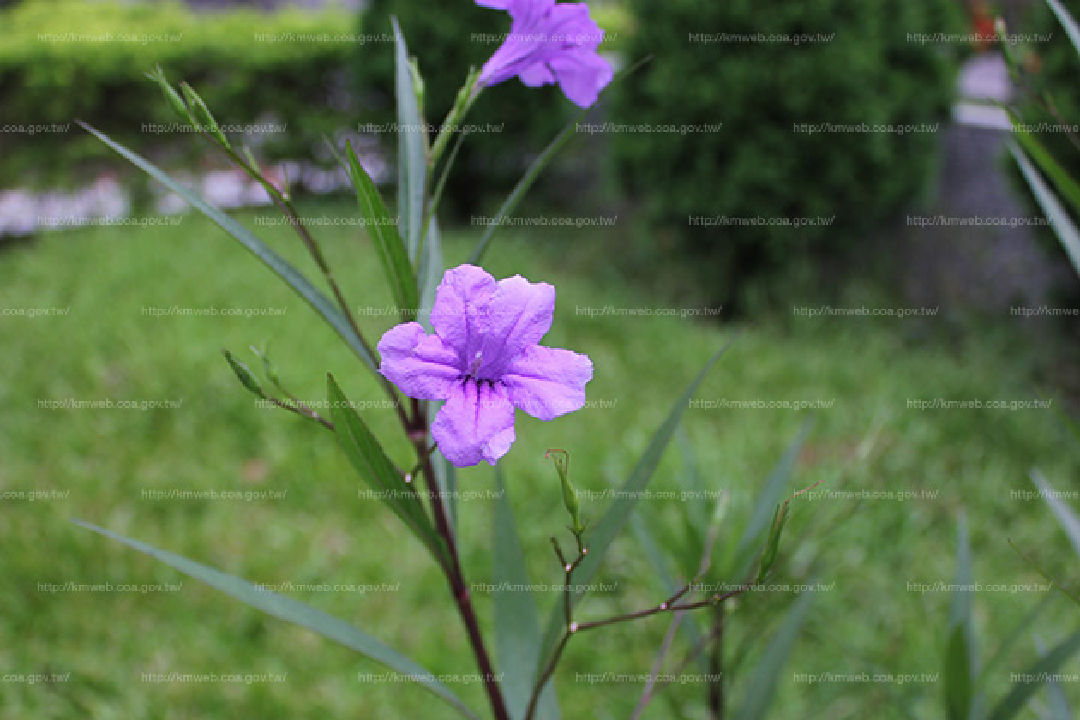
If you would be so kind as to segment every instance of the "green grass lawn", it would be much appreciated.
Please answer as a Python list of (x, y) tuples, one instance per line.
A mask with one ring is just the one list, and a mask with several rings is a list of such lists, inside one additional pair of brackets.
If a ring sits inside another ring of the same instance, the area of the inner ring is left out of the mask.
[[(1, 503), (0, 673), (59, 673), (61, 683), (0, 682), (0, 718), (391, 717), (436, 719), (456, 716), (417, 686), (358, 678), (381, 668), (307, 631), (270, 619), (147, 558), (68, 523), (78, 517), (261, 583), (385, 585), (380, 591), (287, 592), (358, 625), (441, 675), (475, 671), (442, 578), (384, 506), (357, 496), (362, 486), (328, 433), (291, 415), (256, 407), (220, 356), (222, 347), (253, 360), (245, 348), (268, 342), (280, 374), (298, 396), (320, 401), (329, 370), (354, 400), (379, 400), (378, 387), (312, 312), (224, 234), (197, 216), (173, 226), (93, 228), (54, 233), (0, 252), (0, 308), (61, 308), (66, 314), (40, 317), (0, 316), (0, 491), (51, 490), (57, 495), (33, 501), (8, 495)], [(717, 348), (741, 331), (697, 397), (711, 400), (821, 400), (791, 490), (824, 480), (818, 491), (915, 491), (923, 495), (901, 501), (832, 497), (796, 500), (775, 582), (823, 582), (778, 689), (773, 718), (940, 717), (942, 683), (796, 682), (792, 673), (937, 673), (941, 670), (949, 594), (913, 591), (908, 583), (953, 582), (956, 518), (964, 510), (971, 528), (976, 581), (1007, 586), (1042, 581), (1006, 544), (1009, 537), (1066, 579), (1076, 581), (1075, 558), (1044, 503), (1017, 500), (1009, 493), (1032, 488), (1027, 473), (1037, 464), (1058, 489), (1075, 489), (1080, 457), (1052, 412), (1044, 410), (914, 410), (908, 399), (1032, 399), (1041, 391), (1060, 408), (1065, 403), (1046, 379), (1047, 351), (1016, 318), (965, 331), (938, 320), (808, 319), (784, 315), (731, 325), (665, 316), (587, 315), (583, 307), (664, 307), (665, 297), (622, 283), (595, 250), (595, 233), (507, 232), (489, 253), (488, 270), (552, 282), (559, 290), (554, 326), (544, 343), (589, 353), (596, 367), (589, 408), (548, 424), (518, 414), (516, 443), (502, 465), (534, 583), (562, 581), (546, 538), (565, 526), (558, 484), (543, 451), (566, 447), (578, 486), (598, 491), (624, 479), (679, 393)], [(742, 516), (809, 412), (714, 407), (687, 409), (684, 434), (710, 489), (729, 491), (731, 517)], [(641, 684), (583, 683), (577, 673), (647, 673), (668, 622), (662, 617), (574, 639), (556, 680), (566, 718), (626, 718), (636, 702)], [(393, 322), (375, 310), (390, 303), (370, 246), (347, 228), (321, 228), (318, 232), (372, 341)], [(599, 579), (607, 589), (580, 606), (583, 619), (642, 608), (663, 599), (641, 547), (629, 531), (615, 546)], [(758, 592), (741, 601), (730, 616), (729, 647), (750, 649), (728, 688), (735, 706), (782, 599)], [(1007, 690), (1010, 675), (1035, 658), (1035, 634), (1051, 644), (1076, 626), (1077, 608), (1057, 598), (984, 681), (993, 699)], [(976, 630), (984, 658), (1046, 592), (976, 592)], [(490, 575), (491, 505), (482, 495), (460, 501), (460, 539), (469, 580), (483, 583)], [(646, 717), (704, 717), (703, 688), (690, 682), (673, 687)], [(677, 500), (645, 499), (638, 512), (663, 537), (676, 535)], [(393, 411), (374, 407), (363, 414), (402, 464), (408, 462), (407, 444), (395, 435)], [(148, 309), (173, 308), (272, 308), (275, 314), (251, 317), (153, 315)], [(162, 682), (148, 673), (274, 674), (260, 682)], [(253, 490), (249, 499), (160, 500), (147, 490)], [(50, 591), (47, 583), (183, 585), (149, 592)], [(171, 401), (158, 409), (52, 408), (64, 400)], [(673, 446), (655, 477), (653, 489), (678, 489), (684, 461)], [(460, 490), (491, 491), (494, 473), (486, 466), (460, 472)], [(286, 255), (309, 268), (286, 228), (259, 228)], [(448, 233), (446, 253), (451, 265), (464, 260), (474, 234)], [(477, 711), (487, 710), (478, 684), (451, 685)], [(345, 215), (348, 204), (308, 205), (305, 214)], [(476, 593), (481, 620), (490, 624), (491, 597)], [(543, 617), (559, 595), (538, 593)], [(584, 504), (586, 515), (599, 516), (601, 502)]]

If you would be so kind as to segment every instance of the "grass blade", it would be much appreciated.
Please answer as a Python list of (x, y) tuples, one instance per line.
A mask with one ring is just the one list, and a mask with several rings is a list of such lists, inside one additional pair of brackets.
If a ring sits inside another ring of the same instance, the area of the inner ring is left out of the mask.
[(298, 601), (260, 588), (244, 580), (189, 559), (121, 535), (81, 520), (72, 520), (75, 524), (114, 540), (156, 559), (177, 570), (274, 617), (306, 628), (324, 637), (356, 651), (373, 660), (410, 678), (473, 720), (478, 719), (453, 692), (417, 663), (393, 650), (375, 638), (341, 620)]
[(92, 127), (80, 122), (80, 126), (116, 152), (177, 194), (228, 233), (279, 276), (318, 312), (372, 370), (376, 370), (378, 365), (370, 350), (355, 331), (339, 308), (317, 289), (294, 267), (277, 254), (247, 228), (221, 210), (209, 204), (198, 195), (184, 186), (144, 158), (126, 148)]

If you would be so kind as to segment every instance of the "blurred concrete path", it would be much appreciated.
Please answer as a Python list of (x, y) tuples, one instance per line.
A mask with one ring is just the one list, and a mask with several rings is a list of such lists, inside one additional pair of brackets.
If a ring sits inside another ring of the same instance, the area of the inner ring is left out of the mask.
[(928, 216), (909, 216), (903, 229), (901, 247), (902, 286), (906, 295), (917, 304), (996, 313), (1017, 304), (1039, 304), (1046, 301), (1058, 287), (1077, 282), (1068, 269), (1040, 244), (1038, 224), (1044, 220), (1022, 200), (1011, 176), (1012, 160), (1006, 148), (1010, 127), (1007, 114), (987, 101), (1007, 101), (1012, 93), (1004, 59), (994, 52), (975, 55), (964, 64), (959, 80), (959, 98), (953, 110), (953, 122), (944, 128), (941, 140), (943, 155), (938, 192)]

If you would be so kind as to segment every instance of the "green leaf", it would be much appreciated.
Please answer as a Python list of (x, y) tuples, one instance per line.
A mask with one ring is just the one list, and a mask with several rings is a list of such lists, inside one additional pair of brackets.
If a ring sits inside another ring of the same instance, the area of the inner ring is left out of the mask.
[[(578, 589), (588, 584), (597, 572), (609, 548), (629, 520), (639, 498), (651, 479), (654, 472), (677, 427), (690, 400), (714, 365), (731, 345), (730, 340), (711, 358), (673, 406), (665, 420), (653, 436), (651, 441), (618, 494), (599, 521), (586, 532), (584, 539), (588, 553), (575, 571), (573, 580), (576, 587), (571, 594), (571, 605), (575, 604), (585, 592)], [(555, 605), (545, 628), (542, 657), (549, 656), (563, 629), (564, 622), (562, 605)]]
[(1065, 30), (1071, 42), (1080, 55), (1080, 27), (1059, 0), (1046, 0), (1049, 6)]
[(1068, 213), (1052, 190), (1048, 186), (1021, 149), (1011, 142), (1009, 148), (1019, 166), (1026, 181), (1063, 246), (1076, 272), (1080, 275), (1080, 233)]
[(152, 72), (145, 74), (148, 78), (157, 84), (163, 95), (178, 117), (194, 126), (198, 124), (188, 106), (168, 81), (160, 64)]
[[(1043, 717), (1053, 720), (1073, 720), (1075, 716), (1072, 710), (1066, 694), (1060, 682), (1051, 675), (1047, 681), (1048, 708)], [(1036, 635), (1034, 639), (1040, 658), (1045, 657), (1047, 653), (1045, 646), (1041, 638)]]
[(776, 516), (777, 508), (784, 494), (806, 438), (812, 425), (812, 420), (807, 419), (768, 478), (752, 510), (750, 519), (735, 548), (733, 575), (740, 580), (746, 576), (757, 554), (760, 541), (770, 531), (770, 523)]
[(964, 625), (956, 625), (950, 630), (946, 646), (944, 672), (943, 676), (948, 720), (969, 720), (972, 701), (972, 682), (969, 649)]
[(1080, 212), (1080, 183), (1073, 179), (1047, 149), (1030, 133), (1018, 127), (1019, 119), (1015, 114), (1010, 114), (1014, 129), (1014, 137), (1035, 163), (1050, 179), (1057, 189), (1072, 206), (1075, 211)]
[(447, 559), (445, 546), (435, 530), (425, 511), (419, 495), (411, 484), (406, 482), (385, 453), (378, 441), (363, 422), (332, 376), (328, 374), (327, 385), (331, 416), (339, 443), (352, 464), (374, 492), (409, 528), (427, 547), (439, 562), (445, 563)]
[(447, 502), (450, 528), (453, 533), (457, 533), (458, 508), (456, 468), (444, 457), (437, 447), (431, 454), (431, 460), (439, 490)]
[(444, 273), (440, 231), (436, 219), (432, 218), (429, 222), (418, 270), (418, 282), (420, 290), (420, 305), (425, 311), (420, 319), (425, 328), (431, 333), (430, 311), (434, 303), (436, 291)]
[(222, 350), (223, 354), (232, 369), (243, 386), (248, 390), (261, 398), (265, 398), (266, 396), (261, 385), (246, 364), (236, 359), (229, 350)]
[(1031, 473), (1031, 479), (1038, 488), (1043, 498), (1050, 507), (1057, 519), (1066, 533), (1075, 551), (1080, 557), (1080, 520), (1068, 506), (1061, 501), (1057, 494), (1049, 484), (1039, 470), (1035, 469)]
[(408, 50), (396, 18), (391, 18), (395, 42), (395, 83), (397, 107), (398, 137), (398, 199), (399, 229), (405, 240), (409, 257), (414, 266), (419, 266), (419, 256), (426, 191), (427, 155), (427, 136), (416, 91), (420, 79), (409, 59)]
[(121, 543), (158, 560), (189, 576), (274, 617), (303, 627), (355, 651), (413, 680), (455, 708), (467, 717), (477, 720), (477, 716), (448, 688), (421, 666), (390, 648), (375, 638), (341, 620), (293, 599), (262, 589), (240, 578), (172, 553), (120, 535), (76, 518), (75, 524)]
[[(480, 266), (483, 257), (492, 240), (494, 233), (514, 210), (537, 179), (558, 152), (576, 132), (578, 124), (586, 117), (592, 108), (590, 107), (579, 111), (533, 161), (498, 210), (495, 217), (485, 230), (469, 258), (468, 263)], [(602, 96), (617, 82), (633, 72), (646, 61), (642, 60), (623, 71), (603, 91)]]
[[(495, 648), (503, 678), (501, 685), (513, 720), (523, 720), (538, 671), (540, 640), (539, 615), (526, 570), (526, 561), (501, 473), (497, 465), (495, 471), (496, 491), (492, 542), (493, 568)], [(549, 684), (542, 695), (539, 709), (542, 717), (558, 717), (553, 690)]]
[(958, 520), (957, 533), (956, 584), (962, 588), (953, 591), (950, 605), (948, 637), (945, 652), (944, 675), (944, 687), (947, 716), (950, 720), (968, 720), (974, 700), (973, 680), (975, 675), (976, 654), (971, 613), (973, 586), (970, 543), (965, 515), (961, 513)]
[(1009, 652), (1020, 638), (1034, 622), (1043, 611), (1047, 609), (1055, 598), (1053, 594), (1047, 593), (1045, 597), (1034, 607), (1023, 616), (1007, 633), (999, 631), (997, 634), (1003, 637), (992, 656), (988, 659), (981, 669), (978, 677), (975, 682), (977, 686), (982, 684), (1006, 658)]
[(1056, 672), (1080, 647), (1080, 630), (1067, 637), (1038, 660), (1023, 671), (1023, 675), (1038, 680), (1030, 682), (1016, 682), (1011, 690), (993, 710), (988, 720), (1007, 720), (1017, 714), (1041, 685), (1046, 675)]
[(406, 320), (415, 319), (419, 302), (416, 278), (401, 236), (392, 223), (390, 215), (375, 184), (361, 164), (349, 142), (346, 142), (346, 153), (350, 178), (356, 190), (358, 203), (385, 274), (395, 303)]
[(759, 720), (764, 717), (775, 695), (776, 686), (781, 672), (786, 664), (803, 623), (813, 596), (812, 592), (804, 592), (788, 611), (785, 618), (768, 644), (750, 676), (745, 697), (739, 711), (735, 716), (735, 720)]
[(209, 204), (195, 193), (181, 184), (148, 161), (90, 126), (79, 121), (80, 126), (152, 177), (182, 197), (190, 204), (224, 230), (272, 270), (308, 303), (346, 342), (370, 369), (377, 370), (378, 364), (364, 341), (353, 329), (344, 314), (289, 263), (283, 259), (247, 228), (221, 210)]

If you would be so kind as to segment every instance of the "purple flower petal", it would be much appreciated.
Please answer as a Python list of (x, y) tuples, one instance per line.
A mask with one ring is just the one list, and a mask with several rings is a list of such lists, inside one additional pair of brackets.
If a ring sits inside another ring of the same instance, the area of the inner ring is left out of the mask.
[(593, 364), (587, 356), (563, 349), (535, 345), (528, 348), (510, 363), (502, 378), (514, 406), (537, 418), (547, 421), (581, 408), (585, 402), (585, 385), (593, 378)]
[(544, 63), (538, 63), (523, 69), (519, 72), (518, 76), (521, 82), (527, 86), (532, 87), (538, 87), (556, 82), (556, 77), (550, 68)]
[(479, 464), (482, 460), (494, 465), (509, 449), (515, 438), (514, 427), (514, 408), (507, 395), (507, 390), (498, 383), (476, 382), (469, 379), (454, 386), (447, 401), (439, 411), (431, 425), (431, 434), (443, 454), (455, 467), (465, 467)]
[(427, 335), (419, 323), (411, 322), (396, 326), (385, 333), (380, 340), (377, 348), (381, 357), (380, 372), (408, 396), (419, 399), (438, 400), (447, 398), (462, 374), (457, 352), (446, 344), (436, 335)]
[(553, 318), (555, 298), (555, 288), (547, 283), (532, 283), (518, 275), (500, 281), (488, 305), (481, 346), (481, 362), (478, 369), (479, 377), (487, 379), (497, 379), (509, 363), (526, 348), (537, 344), (550, 329)]
[(615, 74), (610, 63), (596, 54), (585, 51), (563, 53), (548, 62), (561, 89), (568, 99), (581, 107), (589, 107), (597, 101), (601, 89), (611, 82)]
[(466, 264), (451, 269), (446, 272), (437, 290), (431, 314), (431, 322), (438, 336), (458, 353), (461, 368), (467, 368), (479, 350), (483, 321), (489, 299), (498, 287), (493, 277), (481, 268)]

